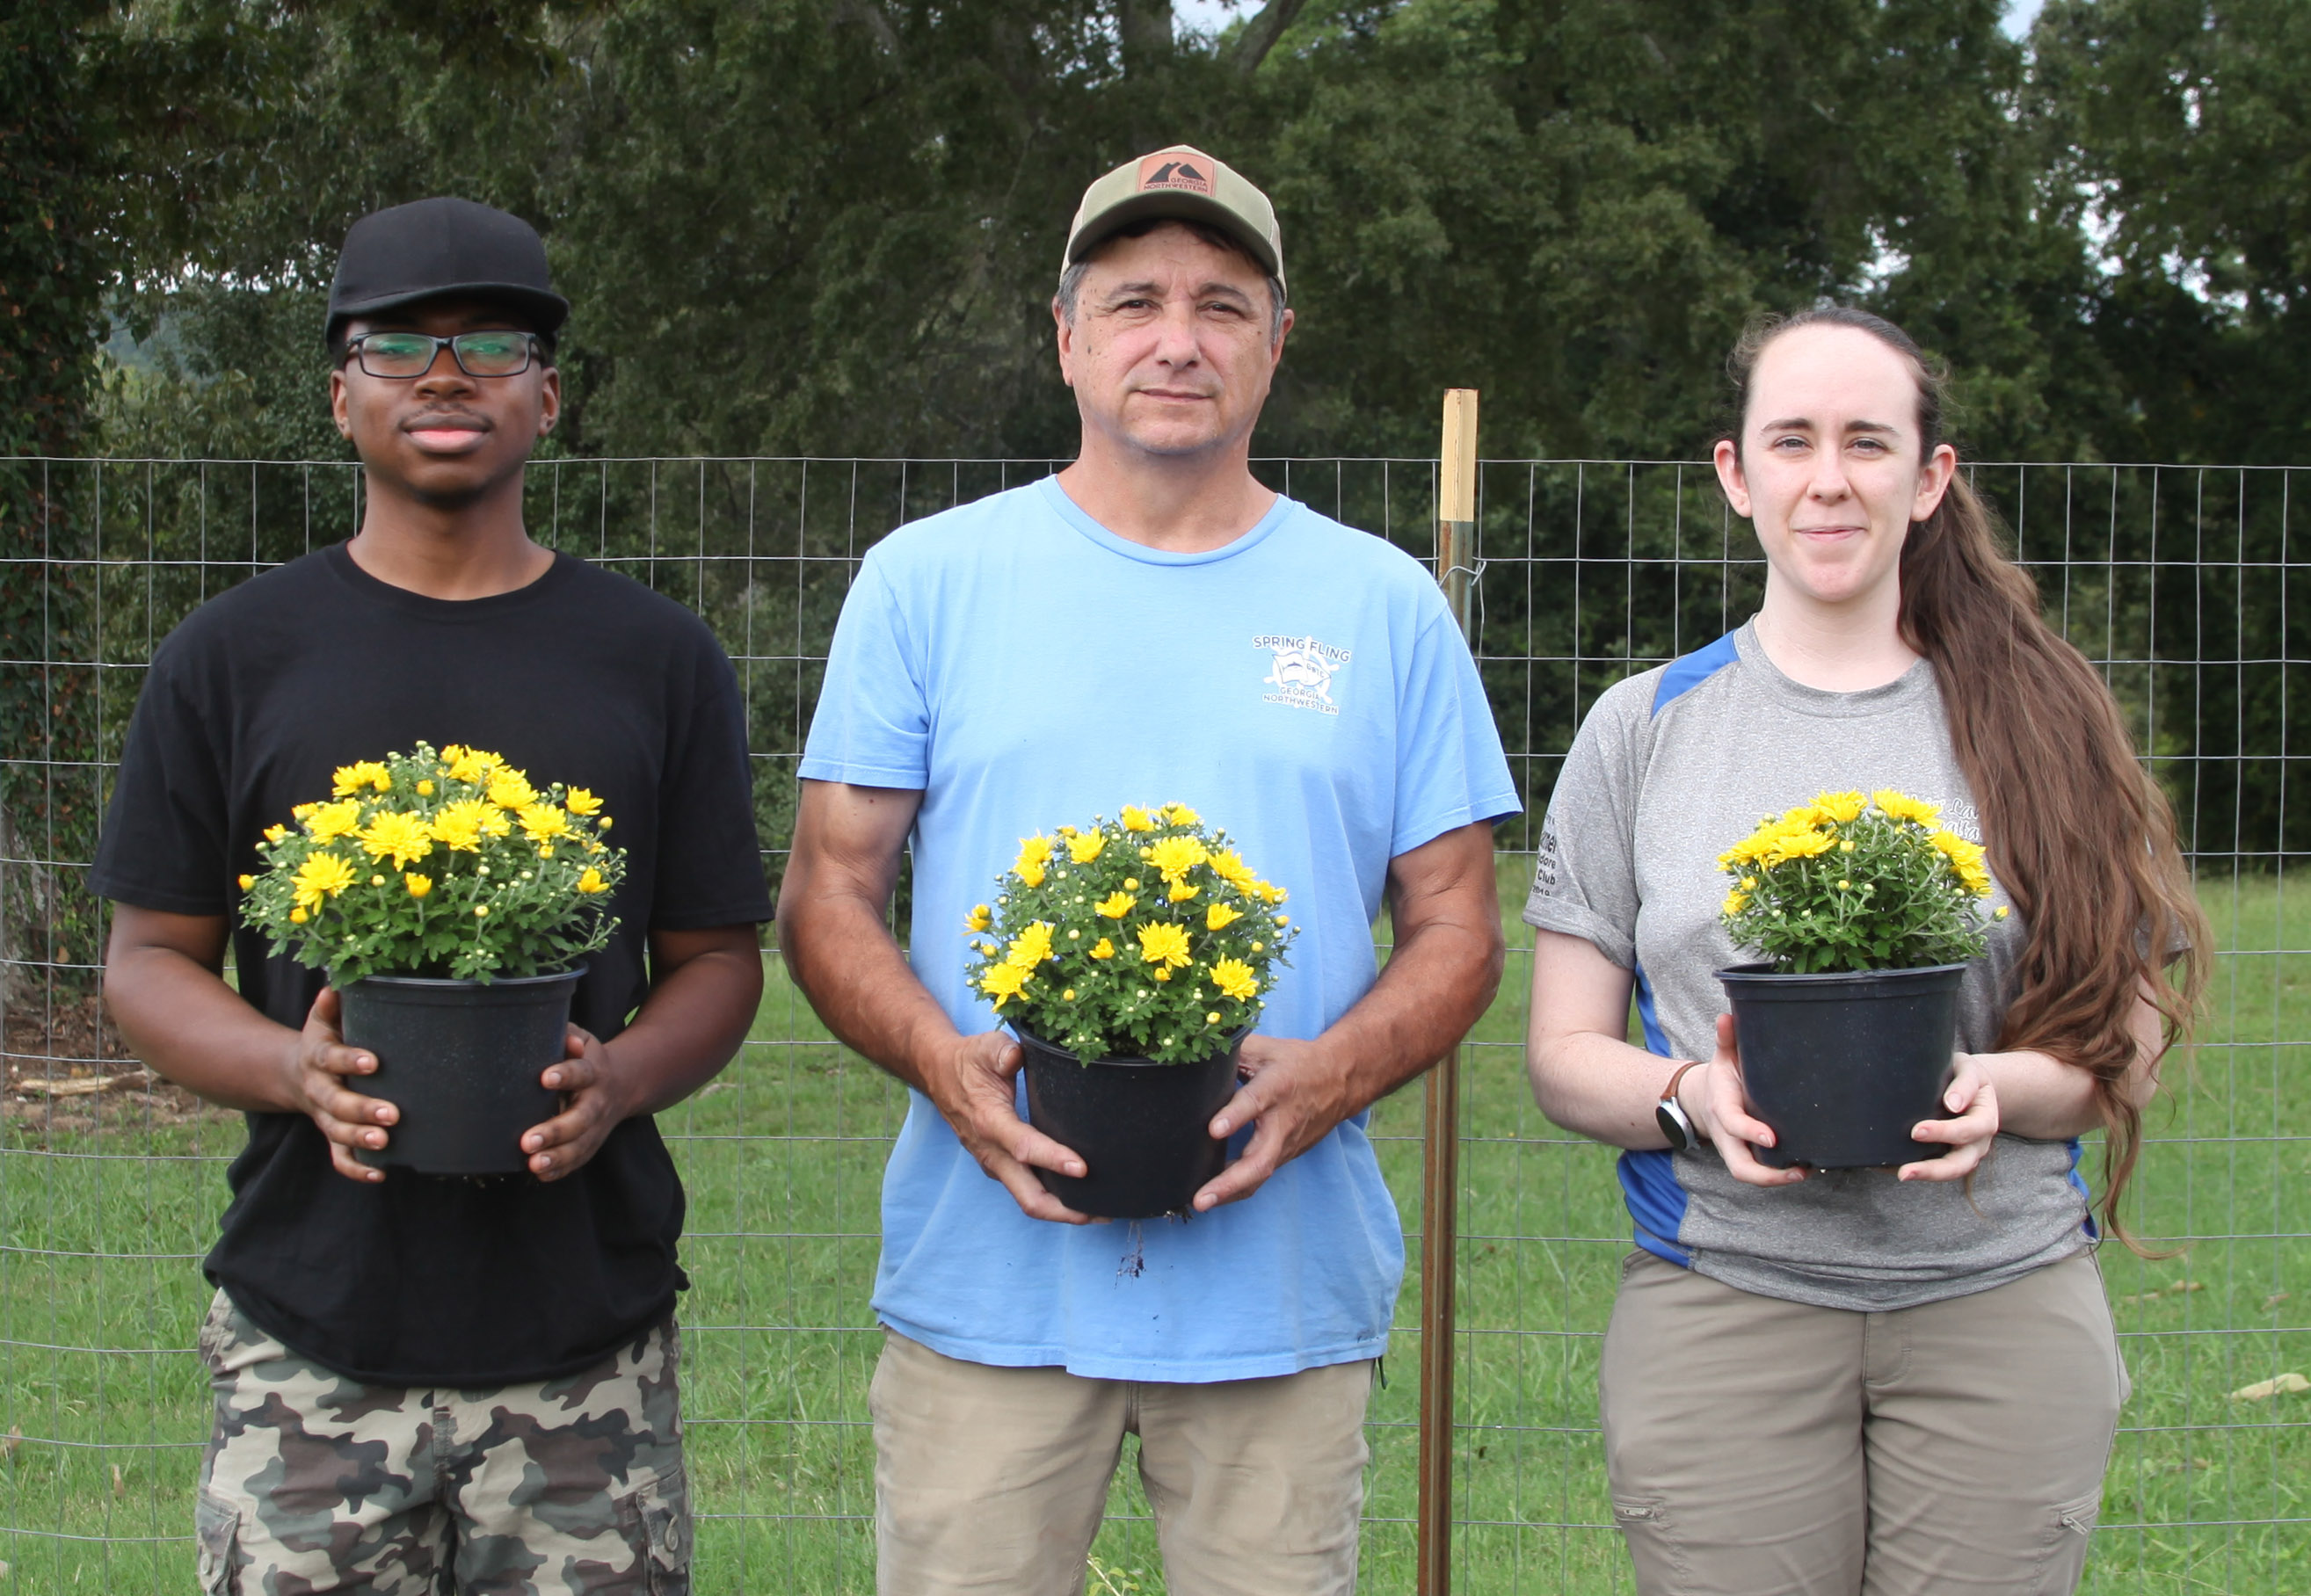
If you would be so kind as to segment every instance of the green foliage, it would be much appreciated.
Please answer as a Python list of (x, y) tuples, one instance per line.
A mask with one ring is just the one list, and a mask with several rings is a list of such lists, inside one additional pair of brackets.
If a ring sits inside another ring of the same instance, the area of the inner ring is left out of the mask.
[(328, 969), (335, 986), (379, 973), (490, 980), (553, 972), (606, 945), (618, 921), (603, 911), (624, 874), (625, 853), (599, 841), (613, 824), (592, 793), (557, 784), (540, 790), (494, 754), (452, 746), (439, 752), (422, 742), (411, 752), (337, 769), (331, 799), (298, 805), (293, 821), (270, 828), (258, 846), (262, 872), (240, 877), (242, 920), (309, 967)]
[(1903, 969), (1968, 962), (1986, 950), (1978, 901), (1991, 887), (1981, 848), (1932, 825), (1938, 807), (1887, 789), (1866, 800), (1860, 792), (1828, 794), (1765, 821), (1719, 860), (1734, 885), (1722, 907), (1722, 922), (1739, 946), (1757, 949), (1783, 974)]
[(1285, 951), (1298, 933), (1278, 910), (1285, 891), (1258, 877), (1227, 842), (1225, 831), (1208, 831), (1194, 813), (1176, 804), (1148, 811), (1127, 805), (1119, 819), (1025, 839), (1016, 865), (1000, 879), (993, 911), (982, 904), (972, 914), (973, 987), (994, 999), (999, 1015), (1011, 1002), (1013, 1022), (1087, 1060), (1135, 1056), (1168, 1063), (1208, 1060), (1255, 1024)]

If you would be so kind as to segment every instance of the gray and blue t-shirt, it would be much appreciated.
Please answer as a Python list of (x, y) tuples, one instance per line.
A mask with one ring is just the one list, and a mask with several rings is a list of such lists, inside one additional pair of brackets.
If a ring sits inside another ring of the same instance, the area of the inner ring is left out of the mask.
[[(1709, 1059), (1716, 1017), (1729, 1008), (1714, 972), (1755, 955), (1734, 946), (1717, 919), (1728, 885), (1716, 857), (1765, 817), (1828, 791), (1892, 788), (1940, 806), (1944, 824), (1979, 842), (1978, 811), (1953, 753), (1932, 664), (1922, 660), (1891, 684), (1852, 693), (1808, 688), (1777, 670), (1747, 624), (1699, 651), (1621, 682), (1604, 693), (1583, 721), (1553, 793), (1524, 920), (1539, 928), (1583, 938), (1633, 973), (1646, 1048), (1668, 1060)], [(2077, 1252), (2092, 1239), (2077, 1144), (2001, 1134), (1970, 1182), (1898, 1182), (1890, 1170), (1816, 1171), (1797, 1186), (1762, 1189), (1734, 1180), (1714, 1147), (1625, 1152), (1618, 1171), (1640, 1247), (1740, 1288), (1792, 1301), (1855, 1310), (1897, 1309), (1995, 1287)], [(2027, 936), (2018, 914), (1991, 924), (1989, 954), (1968, 970), (1961, 990), (1958, 1047), (1972, 1053), (1994, 1048), (2005, 1006), (2004, 980)], [(2010, 903), (1997, 886), (1988, 904)]]

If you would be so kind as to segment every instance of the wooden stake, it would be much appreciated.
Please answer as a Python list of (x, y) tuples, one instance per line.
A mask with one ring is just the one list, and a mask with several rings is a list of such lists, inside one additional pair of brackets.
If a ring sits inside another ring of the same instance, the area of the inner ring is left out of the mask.
[[(1421, 1260), (1421, 1321), (1417, 1583), (1417, 1596), (1449, 1596), (1452, 1570), (1454, 1347), (1456, 1321), (1461, 1048), (1457, 1046), (1430, 1070), (1426, 1080)], [(1440, 462), (1436, 577), (1465, 639), (1470, 633), (1476, 565), (1476, 453), (1478, 396), (1475, 389), (1448, 389), (1444, 395)]]

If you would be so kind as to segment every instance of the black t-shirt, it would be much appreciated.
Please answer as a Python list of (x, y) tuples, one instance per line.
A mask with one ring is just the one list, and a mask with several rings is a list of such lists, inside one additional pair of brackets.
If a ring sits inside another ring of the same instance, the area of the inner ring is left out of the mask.
[[(370, 577), (339, 545), (257, 577), (197, 609), (157, 650), (132, 722), (92, 876), (96, 892), (124, 903), (186, 915), (231, 915), (240, 991), (280, 1024), (300, 1028), (324, 981), (238, 925), (236, 876), (257, 868), (255, 842), (296, 804), (327, 797), (335, 768), (426, 742), (496, 751), (536, 781), (587, 787), (602, 798), (629, 865), (612, 909), (622, 923), (577, 990), (571, 1018), (605, 1039), (619, 1032), (647, 993), (646, 933), (763, 921), (770, 912), (753, 823), (744, 719), (733, 668), (702, 621), (676, 603), (566, 554), (527, 588), (469, 602), (432, 599)], [(586, 1367), (667, 1312), (685, 1281), (676, 1260), (685, 1199), (668, 1152), (649, 1117), (622, 1123), (576, 1175), (548, 1184), (520, 1175), (476, 1182), (393, 1170), (373, 1185), (336, 1174), (319, 1130), (301, 1114), (250, 1113), (249, 1144), (227, 1175), (233, 1195), (205, 1269), (251, 1320), (294, 1349), (345, 1375), (378, 1384), (477, 1387), (548, 1378)]]

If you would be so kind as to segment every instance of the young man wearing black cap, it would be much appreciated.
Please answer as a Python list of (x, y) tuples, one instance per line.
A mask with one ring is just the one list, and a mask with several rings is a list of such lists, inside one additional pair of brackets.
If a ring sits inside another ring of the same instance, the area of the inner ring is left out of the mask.
[[(1355, 1588), (1366, 1396), (1402, 1274), (1401, 1228), (1364, 1126), (1368, 1105), (1443, 1055), (1486, 1006), (1502, 967), (1489, 822), (1519, 807), (1480, 683), (1434, 580), (1390, 545), (1276, 495), (1249, 471), (1250, 440), (1290, 327), (1276, 217), (1260, 190), (1204, 152), (1175, 146), (1124, 164), (1089, 188), (1070, 231), (1053, 310), (1060, 368), (1082, 414), (1081, 455), (1058, 475), (907, 526), (870, 550), (845, 602), (801, 771), (804, 796), (780, 903), (782, 952), (830, 1028), (915, 1089), (885, 1178), (883, 1252), (872, 1304), (889, 1332), (870, 1393), (876, 1446), (878, 1582), (893, 1596), (1078, 1592), (1125, 1433), (1134, 1433), (1171, 1590), (1207, 1596), (1345, 1596)], [(1015, 1107), (1019, 1052), (966, 972), (966, 920), (1028, 837), (1064, 822), (1170, 800), (1187, 804), (1288, 893), (1301, 939), (1240, 1060), (1250, 1077), (1208, 1127), (1238, 1152), (1181, 1219), (1094, 1229), (1043, 1188), (1034, 1172), (1085, 1173), (1077, 1154), (1024, 1123)], [(903, 955), (883, 920), (903, 849), (912, 856), (913, 939)], [(1386, 900), (1396, 950), (1376, 980), (1371, 924)]]
[[(743, 708), (732, 668), (702, 624), (676, 603), (529, 540), (521, 519), (524, 462), (559, 410), (553, 343), (565, 314), (536, 232), (513, 216), (460, 200), (429, 199), (366, 216), (347, 235), (330, 304), (331, 404), (365, 468), (365, 517), (356, 536), (256, 578), (196, 610), (157, 650), (131, 728), (93, 878), (115, 907), (107, 997), (131, 1045), (160, 1074), (248, 1115), (249, 1144), (228, 1173), (233, 1196), (205, 1269), (219, 1289), (199, 1341), (217, 1396), (196, 1514), (204, 1591), (650, 1592), (687, 1591), (691, 1531), (677, 1407), (680, 1182), (650, 1116), (703, 1085), (741, 1044), (761, 992), (755, 925), (769, 916), (751, 814)], [(566, 1057), (542, 1075), (565, 1108), (523, 1137), (530, 1174), (475, 1182), (371, 1168), (353, 1155), (388, 1145), (396, 1111), (357, 1089), (376, 1061), (338, 1037), (336, 994), (232, 921), (260, 832), (331, 788), (334, 770), (423, 741), (488, 748), (537, 778), (589, 788), (615, 818), (629, 871), (612, 910), (621, 925), (577, 991)], [(220, 978), (230, 943), (239, 991)]]

